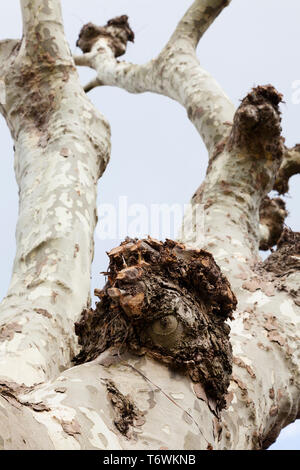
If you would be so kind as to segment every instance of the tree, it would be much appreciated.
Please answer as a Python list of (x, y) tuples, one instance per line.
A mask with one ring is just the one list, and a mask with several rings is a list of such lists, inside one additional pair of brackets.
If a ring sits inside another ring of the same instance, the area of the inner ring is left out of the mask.
[[(299, 370), (297, 352), (297, 314), (299, 310), (299, 234), (284, 229), (285, 209), (281, 198), (269, 199), (268, 194), (274, 187), (281, 195), (287, 191), (289, 177), (299, 172), (299, 146), (287, 150), (281, 137), (279, 104), (283, 97), (270, 85), (255, 87), (236, 110), (215, 80), (200, 66), (195, 53), (196, 45), (208, 27), (229, 2), (222, 0), (196, 0), (180, 22), (169, 42), (156, 59), (142, 66), (117, 61), (133, 35), (126, 16), (115, 18), (103, 27), (85, 25), (78, 41), (84, 55), (75, 58), (76, 65), (90, 65), (98, 75), (85, 89), (104, 84), (118, 86), (135, 93), (149, 91), (166, 95), (180, 102), (206, 144), (209, 160), (206, 178), (193, 197), (191, 207), (185, 216), (181, 242), (129, 241), (110, 253), (110, 275), (106, 287), (98, 294), (101, 300), (95, 311), (89, 309), (90, 266), (93, 255), (93, 233), (96, 221), (96, 185), (109, 160), (110, 146), (109, 124), (88, 100), (79, 82), (73, 59), (64, 36), (59, 0), (21, 0), (23, 24), (23, 41), (1, 41), (1, 109), (14, 139), (16, 176), (20, 190), (20, 204), (17, 231), (17, 250), (9, 292), (1, 305), (0, 424), (1, 447), (19, 449), (137, 448), (238, 449), (266, 448), (274, 441), (282, 428), (299, 417)], [(277, 250), (262, 264), (258, 249), (268, 249), (277, 244)], [(80, 353), (74, 329), (74, 321), (82, 347)], [(229, 326), (233, 356), (228, 342)]]

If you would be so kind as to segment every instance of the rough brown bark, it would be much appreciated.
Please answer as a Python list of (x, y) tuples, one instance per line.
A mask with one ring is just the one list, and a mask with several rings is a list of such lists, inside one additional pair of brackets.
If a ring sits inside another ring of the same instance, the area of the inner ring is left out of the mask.
[(110, 261), (109, 269), (107, 273), (108, 280), (103, 290), (95, 292), (100, 299), (95, 310), (85, 310), (80, 322), (76, 324), (76, 329), (82, 349), (74, 362), (79, 363), (92, 360), (111, 346), (117, 347), (122, 354), (125, 347), (139, 355), (146, 354), (164, 363), (170, 367), (189, 374), (193, 381), (201, 383), (207, 393), (216, 403), (219, 410), (225, 406), (225, 397), (232, 368), (232, 354), (229, 339), (230, 326), (224, 320), (231, 318), (237, 302), (228, 282), (215, 262), (211, 254), (203, 250), (186, 249), (184, 245), (168, 240), (164, 243), (149, 238), (144, 240), (127, 240), (109, 253)]
[(125, 53), (128, 41), (134, 42), (134, 34), (128, 22), (128, 15), (122, 15), (122, 16), (114, 18), (108, 21), (106, 25), (102, 27), (97, 26), (91, 23), (84, 25), (79, 34), (78, 40), (76, 44), (84, 53), (90, 52), (93, 46), (99, 38), (106, 38), (113, 52), (115, 57), (119, 57)]
[[(264, 268), (268, 271), (273, 272), (277, 277), (287, 276), (299, 270), (300, 264), (300, 232), (295, 232), (285, 228), (277, 244), (277, 250), (268, 257), (264, 263)], [(300, 285), (299, 287), (298, 293), (300, 290)]]

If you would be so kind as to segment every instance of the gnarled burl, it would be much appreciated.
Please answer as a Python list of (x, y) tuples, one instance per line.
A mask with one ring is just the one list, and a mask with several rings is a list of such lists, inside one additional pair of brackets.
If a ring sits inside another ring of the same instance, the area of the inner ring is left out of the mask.
[(232, 369), (232, 353), (229, 337), (230, 327), (225, 321), (231, 317), (237, 302), (228, 282), (215, 262), (211, 254), (203, 250), (188, 249), (182, 244), (169, 240), (164, 243), (149, 238), (142, 240), (128, 239), (109, 253), (110, 262), (107, 283), (102, 291), (96, 290), (96, 294), (100, 299), (95, 309), (85, 310), (80, 321), (76, 325), (76, 330), (82, 349), (74, 361), (80, 363), (92, 360), (109, 347), (116, 346), (122, 353), (125, 348), (138, 355), (146, 354), (184, 373), (188, 373), (192, 381), (201, 383), (209, 397), (215, 401), (218, 409), (225, 408), (225, 397)]
[(102, 27), (97, 26), (91, 23), (84, 25), (81, 30), (76, 45), (84, 52), (90, 52), (93, 46), (99, 38), (103, 37), (107, 39), (111, 48), (116, 58), (124, 54), (126, 50), (126, 46), (128, 41), (134, 42), (134, 34), (128, 22), (128, 15), (122, 15), (108, 21), (106, 25)]

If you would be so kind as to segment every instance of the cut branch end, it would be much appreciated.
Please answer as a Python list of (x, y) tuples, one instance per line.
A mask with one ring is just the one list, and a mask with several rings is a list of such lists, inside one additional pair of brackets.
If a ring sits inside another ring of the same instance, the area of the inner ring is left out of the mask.
[(282, 95), (271, 85), (257, 86), (242, 100), (241, 104), (235, 114), (233, 126), (229, 142), (230, 147), (246, 150), (248, 154), (267, 158), (269, 160), (281, 160), (283, 153), (283, 144), (281, 136), (281, 114), (279, 109), (279, 105), (282, 101)]
[(129, 24), (127, 15), (123, 15), (110, 20), (105, 26), (101, 27), (95, 25), (91, 23), (84, 25), (79, 34), (79, 37), (76, 44), (84, 53), (90, 52), (95, 43), (101, 38), (106, 38), (115, 56), (118, 57), (125, 53), (128, 42), (134, 42), (134, 33)]

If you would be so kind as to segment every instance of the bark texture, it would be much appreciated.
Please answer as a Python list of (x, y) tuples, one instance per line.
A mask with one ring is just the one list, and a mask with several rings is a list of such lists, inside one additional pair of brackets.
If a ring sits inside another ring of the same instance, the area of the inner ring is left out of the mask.
[(277, 244), (280, 238), (284, 228), (284, 223), (288, 213), (286, 210), (285, 203), (281, 198), (277, 197), (272, 199), (268, 196), (266, 196), (261, 203), (259, 215), (260, 217), (260, 244), (259, 246), (261, 250), (267, 250), (271, 248)]
[[(287, 190), (289, 177), (299, 172), (297, 145), (292, 151), (284, 148), (280, 125), (280, 94), (271, 85), (259, 86), (249, 92), (236, 110), (219, 85), (199, 64), (195, 49), (204, 32), (230, 1), (222, 0), (195, 0), (179, 23), (173, 35), (158, 57), (143, 66), (115, 60), (126, 50), (126, 43), (134, 38), (126, 16), (116, 18), (103, 27), (85, 25), (77, 42), (85, 54), (74, 59), (77, 65), (91, 65), (98, 74), (87, 90), (96, 85), (114, 85), (135, 93), (151, 91), (165, 95), (181, 103), (207, 146), (209, 161), (205, 180), (193, 196), (191, 207), (185, 215), (182, 232), (178, 241), (128, 240), (109, 253), (110, 262), (106, 287), (96, 293), (100, 300), (95, 310), (90, 310), (89, 295), (90, 266), (93, 254), (93, 231), (96, 221), (96, 184), (108, 161), (110, 145), (109, 125), (88, 100), (80, 84), (63, 30), (59, 0), (21, 0), (24, 34), (21, 41), (4, 40), (0, 44), (0, 94), (1, 110), (11, 131), (15, 146), (15, 171), (20, 190), (20, 202), (16, 257), (9, 291), (0, 308), (0, 449), (266, 449), (276, 438), (283, 427), (300, 417), (299, 336), (300, 281), (299, 268), (299, 234), (283, 229), (286, 212), (280, 199), (269, 199), (268, 194), (275, 186), (281, 194)], [(263, 263), (259, 256), (259, 247), (270, 248), (275, 242), (278, 249)], [(82, 348), (78, 349), (75, 336), (74, 323)]]
[(298, 144), (291, 149), (286, 148), (284, 153), (284, 157), (281, 164), (278, 174), (276, 175), (276, 179), (274, 189), (278, 191), (279, 194), (284, 194), (288, 192), (289, 188), (289, 179), (293, 176), (300, 173), (300, 145)]
[(90, 281), (90, 267), (93, 254), (93, 233), (96, 221), (96, 184), (109, 159), (110, 137), (109, 126), (102, 116), (91, 104), (85, 95), (79, 82), (77, 72), (64, 35), (59, 1), (21, 1), (24, 27), (24, 36), (21, 42), (5, 42), (0, 49), (2, 53), (1, 74), (4, 78), (5, 94), (1, 109), (11, 131), (15, 149), (15, 171), (19, 189), (19, 217), (16, 234), (16, 254), (11, 281), (7, 295), (1, 304), (0, 375), (15, 382), (30, 385), (55, 377), (60, 371), (69, 366), (76, 347), (73, 324), (89, 301)]
[(112, 345), (121, 351), (125, 348), (138, 355), (147, 355), (171, 367), (189, 375), (193, 382), (201, 384), (210, 398), (214, 400), (217, 410), (224, 408), (226, 404), (225, 398), (232, 369), (232, 354), (229, 338), (230, 327), (224, 322), (228, 318), (232, 318), (232, 311), (236, 306), (236, 299), (227, 281), (209, 253), (202, 250), (188, 250), (181, 244), (168, 240), (164, 244), (150, 238), (146, 240), (128, 240), (110, 253), (109, 279), (104, 289), (96, 294), (101, 299), (95, 310), (85, 311), (80, 322), (76, 324), (76, 332), (79, 336), (79, 343), (84, 347), (74, 362), (78, 363), (95, 359)]

